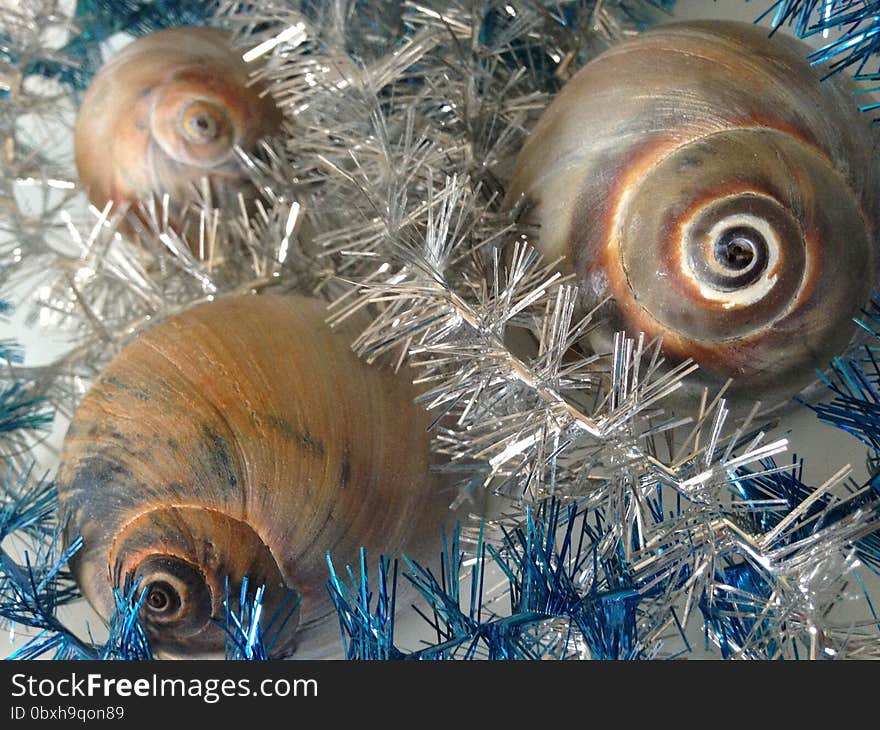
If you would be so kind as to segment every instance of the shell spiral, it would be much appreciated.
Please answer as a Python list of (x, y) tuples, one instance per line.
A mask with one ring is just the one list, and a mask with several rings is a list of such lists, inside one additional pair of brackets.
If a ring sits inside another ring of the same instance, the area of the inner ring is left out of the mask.
[(852, 318), (867, 301), (877, 272), (876, 227), (878, 210), (877, 141), (850, 96), (850, 84), (838, 75), (820, 82), (822, 71), (808, 65), (806, 44), (744, 23), (704, 22), (664, 25), (601, 54), (574, 76), (542, 116), (520, 154), (508, 190), (507, 205), (526, 199), (529, 218), (540, 225), (538, 246), (550, 259), (565, 255), (564, 268), (575, 273), (587, 308), (610, 296), (608, 327), (594, 335), (592, 347), (608, 351), (611, 335), (618, 329), (662, 336), (665, 357), (673, 362), (692, 357), (701, 367), (691, 391), (733, 380), (733, 390), (757, 399), (780, 401), (801, 389), (849, 343), (855, 329)]
[(84, 544), (71, 566), (85, 596), (105, 619), (114, 611), (112, 589), (131, 573), (149, 589), (141, 617), (154, 649), (167, 656), (222, 654), (226, 635), (216, 621), (223, 617), (227, 576), (233, 598), (244, 575), (252, 585), (267, 585), (263, 616), (269, 618), (293, 590), (303, 599), (299, 610), (274, 645), (275, 651), (315, 657), (338, 645), (338, 622), (326, 589), (328, 550), (336, 562), (355, 564), (361, 545), (373, 556), (403, 552), (416, 556), (432, 547), (443, 506), (429, 479), (428, 418), (414, 400), (416, 392), (405, 374), (365, 364), (351, 352), (352, 326), (333, 331), (324, 323), (326, 309), (314, 299), (268, 296), (234, 298), (201, 305), (160, 323), (136, 339), (112, 361), (80, 403), (66, 437), (58, 477), (59, 496), (69, 519), (69, 535), (82, 534)]
[(140, 201), (168, 193), (172, 200), (185, 201), (191, 197), (190, 188), (206, 177), (212, 184), (234, 192), (247, 189), (242, 171), (234, 155), (234, 146), (251, 150), (260, 138), (280, 131), (281, 114), (264, 88), (249, 81), (252, 70), (231, 45), (230, 36), (219, 29), (204, 27), (181, 27), (155, 32), (133, 41), (99, 71), (84, 95), (78, 114), (75, 129), (75, 155), (78, 172), (92, 202), (101, 209), (109, 200), (119, 203)]

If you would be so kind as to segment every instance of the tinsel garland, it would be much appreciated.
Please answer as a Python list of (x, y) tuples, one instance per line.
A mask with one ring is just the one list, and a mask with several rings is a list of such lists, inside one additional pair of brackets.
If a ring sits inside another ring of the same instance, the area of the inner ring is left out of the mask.
[[(332, 323), (364, 308), (375, 316), (354, 347), (367, 360), (389, 355), (418, 369), (424, 405), (436, 414), (434, 445), (461, 506), (488, 489), (500, 504), (497, 516), (464, 524), (444, 541), (439, 574), (402, 556), (364, 556), (354, 569), (328, 561), (328, 588), (338, 610), (345, 656), (372, 659), (535, 658), (643, 659), (687, 656), (696, 649), (690, 627), (699, 625), (705, 652), (726, 658), (853, 658), (879, 655), (877, 616), (859, 570), (880, 570), (877, 484), (852, 484), (845, 467), (818, 487), (805, 483), (802, 462), (784, 463), (785, 440), (769, 441), (759, 406), (735, 420), (722, 392), (708, 395), (691, 419), (664, 416), (663, 405), (696, 365), (663, 372), (658, 342), (620, 332), (611, 352), (572, 363), (565, 353), (601, 316), (601, 310), (575, 321), (577, 291), (528, 244), (536, 233), (499, 208), (510, 166), (538, 114), (570, 75), (600, 50), (649, 26), (673, 5), (661, 1), (499, 2), (79, 2), (71, 18), (55, 0), (25, 0), (0, 13), (0, 127), (2, 134), (0, 292), (40, 322), (74, 336), (73, 349), (46, 366), (24, 367), (12, 343), (0, 343), (7, 364), (0, 396), (0, 440), (7, 469), (0, 521), (0, 617), (39, 631), (14, 657), (147, 658), (151, 652), (136, 617), (144, 592), (132, 582), (120, 589), (107, 643), (80, 638), (58, 618), (57, 609), (80, 595), (65, 566), (78, 541), (65, 549), (53, 486), (26, 459), (39, 431), (49, 426), (46, 405), (67, 417), (102, 366), (144, 328), (197, 302), (245, 292), (309, 292), (327, 299)], [(167, 200), (141, 210), (148, 231), (139, 247), (116, 233), (126, 210), (86, 211), (70, 158), (46, 144), (68, 135), (75, 99), (102, 62), (101, 44), (120, 31), (136, 34), (191, 21), (223, 25), (267, 60), (265, 77), (285, 117), (286, 132), (240, 160), (262, 197), (253, 212), (206, 197), (191, 213), (204, 255), (199, 257), (167, 222)], [(763, 12), (773, 28), (789, 25), (802, 38), (831, 29), (839, 34), (810, 57), (835, 72), (852, 71), (871, 86), (880, 8), (877, 2), (779, 0)], [(875, 305), (861, 321), (870, 338), (864, 348), (830, 364), (828, 403), (810, 404), (821, 419), (850, 432), (876, 455), (880, 438), (880, 373), (875, 358), (880, 310)], [(288, 606), (261, 629), (262, 587), (246, 585), (227, 621), (228, 658), (261, 659), (272, 655), (272, 633), (297, 607)], [(419, 650), (399, 645), (395, 632), (399, 580), (415, 588), (430, 638)], [(859, 603), (863, 623), (838, 622), (834, 612), (844, 602)], [(534, 351), (510, 344), (522, 330), (539, 333)], [(67, 35), (52, 45), (43, 30), (48, 20)]]

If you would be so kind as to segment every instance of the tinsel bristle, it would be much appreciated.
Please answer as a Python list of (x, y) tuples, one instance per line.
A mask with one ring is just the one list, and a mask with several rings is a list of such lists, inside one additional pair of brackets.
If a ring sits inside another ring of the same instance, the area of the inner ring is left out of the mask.
[[(62, 544), (61, 530), (56, 519), (57, 499), (53, 482), (44, 478), (33, 478), (33, 467), (15, 472), (10, 464), (3, 484), (2, 501), (3, 508), (0, 512), (0, 619), (4, 628), (19, 625), (40, 631), (12, 656), (31, 658), (50, 652), (62, 658), (79, 652), (96, 658), (89, 647), (66, 628), (56, 614), (58, 607), (78, 598), (79, 592), (66, 566), (68, 558), (80, 548), (81, 540), (75, 540), (65, 549)], [(19, 560), (11, 553), (14, 548), (23, 556)]]
[[(395, 559), (390, 575), (391, 561), (383, 556), (378, 560), (376, 580), (370, 585), (366, 553), (363, 547), (360, 552), (359, 577), (355, 576), (350, 566), (346, 566), (348, 581), (338, 575), (332, 561), (332, 557), (328, 555), (329, 574), (328, 589), (339, 617), (345, 659), (376, 660), (402, 659), (405, 655), (395, 646), (394, 623), (398, 569), (398, 564)], [(374, 591), (376, 601), (373, 605)]]
[[(106, 642), (78, 636), (58, 616), (57, 609), (80, 595), (65, 564), (80, 542), (64, 543), (54, 488), (22, 460), (51, 421), (50, 408), (67, 417), (102, 367), (145, 328), (199, 302), (245, 293), (309, 293), (326, 299), (334, 325), (363, 310), (372, 316), (354, 347), (364, 358), (411, 365), (432, 415), (438, 468), (456, 487), (451, 506), (460, 507), (486, 491), (499, 503), (498, 514), (464, 523), (444, 540), (436, 567), (400, 556), (361, 556), (355, 569), (328, 558), (328, 589), (338, 612), (342, 654), (351, 659), (653, 659), (705, 654), (740, 659), (876, 657), (878, 620), (862, 573), (880, 571), (880, 432), (879, 307), (873, 306), (861, 320), (868, 344), (830, 365), (827, 402), (810, 405), (820, 419), (852, 434), (870, 449), (871, 478), (862, 485), (843, 467), (817, 486), (808, 481), (810, 459), (785, 461), (786, 440), (769, 436), (771, 422), (758, 404), (737, 410), (723, 387), (683, 416), (669, 406), (696, 367), (692, 362), (665, 371), (659, 342), (621, 331), (608, 351), (573, 360), (569, 353), (602, 320), (602, 309), (580, 314), (577, 289), (532, 247), (537, 232), (501, 206), (512, 160), (547, 101), (577, 69), (603, 49), (640, 32), (672, 11), (672, 0), (341, 2), (81, 1), (70, 18), (54, 0), (26, 0), (0, 12), (0, 127), (4, 136), (0, 180), (2, 297), (15, 298), (31, 323), (63, 331), (74, 344), (50, 364), (26, 365), (13, 342), (0, 341), (0, 448), (8, 465), (0, 518), (0, 617), (37, 633), (13, 657), (140, 659), (153, 656), (137, 614), (146, 594), (134, 580), (119, 587)], [(137, 242), (121, 232), (126, 208), (90, 209), (66, 151), (53, 144), (70, 132), (74, 101), (104, 60), (104, 44), (119, 32), (137, 35), (184, 23), (209, 23), (231, 29), (243, 53), (266, 62), (260, 73), (284, 114), (284, 133), (236, 159), (259, 196), (251, 209), (204, 186), (188, 209), (188, 235), (168, 223), (173, 200), (147, 200), (139, 210)], [(789, 27), (801, 38), (836, 31), (809, 59), (867, 82), (875, 80), (880, 2), (780, 0), (766, 5), (767, 29)], [(271, 658), (274, 636), (298, 608), (293, 597), (272, 617), (263, 616), (264, 587), (245, 583), (226, 600), (227, 659)], [(425, 623), (423, 644), (406, 647), (398, 636), (400, 617), (408, 611)], [(47, 18), (67, 32), (54, 46), (40, 32)], [(839, 621), (834, 609), (855, 605), (859, 620)], [(413, 610), (399, 604), (405, 587), (419, 599)]]
[[(19, 467), (28, 462), (28, 455), (35, 442), (50, 430), (53, 419), (53, 415), (45, 398), (39, 392), (32, 381), (14, 378), (8, 379), (0, 376), (0, 453), (8, 470), (12, 469), (14, 465)], [(14, 340), (0, 340), (0, 359), (10, 366), (20, 365), (24, 358), (23, 348)], [(0, 301), (0, 318), (11, 312), (11, 306), (6, 302)]]
[[(790, 25), (797, 36), (807, 39), (820, 34), (825, 41), (809, 56), (810, 62), (826, 65), (829, 75), (850, 69), (855, 80), (867, 83), (855, 93), (862, 94), (875, 94), (880, 88), (870, 85), (880, 79), (880, 69), (877, 64), (880, 53), (880, 4), (875, 0), (778, 0), (757, 19), (770, 18), (774, 29)], [(870, 102), (859, 107), (866, 112), (873, 112), (880, 106), (876, 103)]]
[[(0, 58), (8, 64), (21, 67), (26, 75), (38, 75), (59, 81), (79, 90), (85, 89), (105, 60), (99, 44), (109, 41), (116, 33), (144, 34), (169, 27), (203, 24), (212, 18), (219, 4), (213, 0), (77, 0), (73, 19), (66, 15), (63, 3), (58, 0), (23, 0), (6, 10), (6, 25), (0, 33)], [(41, 48), (25, 42), (36, 20), (42, 28), (48, 23), (68, 26), (68, 38), (59, 48)]]
[(236, 602), (230, 599), (228, 580), (226, 585), (225, 616), (225, 628), (227, 636), (225, 655), (226, 660), (266, 660), (274, 658), (273, 647), (276, 639), (281, 633), (288, 621), (292, 620), (299, 607), (301, 596), (290, 593), (267, 621), (263, 623), (263, 597), (265, 593), (265, 585), (252, 587), (246, 576), (242, 582)]

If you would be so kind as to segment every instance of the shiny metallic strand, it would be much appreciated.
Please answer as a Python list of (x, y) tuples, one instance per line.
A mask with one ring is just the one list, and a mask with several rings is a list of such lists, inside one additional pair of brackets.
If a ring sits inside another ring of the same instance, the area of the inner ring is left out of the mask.
[[(374, 317), (356, 345), (365, 358), (407, 359), (418, 368), (424, 404), (436, 414), (435, 449), (458, 488), (457, 504), (488, 488), (501, 503), (497, 517), (464, 525), (447, 547), (440, 576), (409, 562), (406, 577), (423, 597), (435, 643), (420, 652), (421, 658), (648, 658), (677, 656), (703, 642), (708, 651), (735, 659), (876, 656), (872, 610), (857, 623), (835, 623), (833, 608), (846, 600), (870, 606), (858, 573), (876, 552), (877, 511), (872, 487), (849, 484), (843, 471), (816, 489), (772, 460), (787, 444), (770, 439), (759, 407), (734, 420), (723, 392), (707, 394), (692, 414), (672, 417), (667, 405), (694, 365), (668, 371), (657, 343), (620, 333), (610, 351), (574, 360), (570, 349), (602, 316), (601, 307), (580, 320), (575, 315), (576, 292), (528, 245), (535, 232), (499, 208), (512, 158), (551, 94), (596, 51), (642, 29), (668, 2), (405, 2), (268, 2), (219, 4), (213, 22), (235, 30), (243, 52), (267, 61), (262, 75), (285, 114), (285, 133), (240, 161), (261, 196), (252, 210), (204, 185), (188, 213), (189, 237), (168, 227), (169, 200), (145, 202), (138, 242), (116, 233), (122, 210), (85, 211), (69, 160), (54, 161), (40, 140), (22, 133), (17, 122), (31, 113), (65, 130), (65, 90), (46, 86), (38, 93), (20, 82), (47, 53), (32, 17), (16, 32), (30, 56), (19, 55), (3, 69), (8, 103), (0, 103), (4, 127), (1, 254), (8, 273), (2, 285), (31, 281), (33, 317), (75, 334), (75, 346), (51, 366), (16, 370), (68, 414), (101, 366), (141, 329), (198, 301), (249, 291), (309, 291), (335, 301), (332, 322), (364, 309)], [(393, 575), (380, 559), (378, 604), (372, 602), (365, 558), (358, 577), (331, 572), (347, 654), (364, 658), (402, 658), (393, 638)], [(230, 621), (230, 654), (243, 659), (268, 657), (258, 631), (259, 604), (240, 598), (243, 614)], [(136, 624), (123, 610), (121, 624), (134, 644), (117, 654), (138, 655)], [(857, 387), (842, 416), (856, 414), (871, 389)], [(138, 595), (122, 592), (120, 605), (136, 606)], [(489, 554), (504, 579), (486, 575)]]
[(525, 526), (505, 535), (501, 548), (487, 547), (506, 579), (511, 609), (498, 613), (487, 610), (491, 591), (485, 589), (486, 553), (479, 541), (472, 571), (461, 576), (469, 585), (467, 593), (460, 593), (456, 577), (466, 560), (458, 545), (458, 532), (445, 550), (440, 578), (413, 562), (404, 577), (415, 584), (430, 608), (421, 614), (438, 636), (434, 646), (409, 652), (394, 645), (393, 612), (394, 578), (389, 585), (388, 562), (379, 565), (379, 600), (374, 613), (369, 605), (373, 589), (363, 554), (359, 581), (350, 576), (354, 593), (332, 572), (331, 593), (337, 596), (344, 635), (358, 643), (347, 644), (350, 658), (392, 659), (413, 658), (672, 658), (697, 648), (686, 635), (688, 624), (703, 622), (707, 646), (716, 645), (725, 658), (756, 659), (839, 658), (850, 654), (868, 657), (874, 652), (869, 632), (878, 626), (869, 614), (860, 624), (838, 623), (827, 615), (835, 603), (860, 598), (850, 584), (859, 564), (847, 546), (857, 534), (876, 530), (877, 505), (864, 513), (857, 510), (801, 540), (789, 541), (783, 550), (755, 551), (760, 538), (721, 521), (702, 530), (692, 520), (690, 538), (699, 541), (670, 558), (658, 549), (653, 556), (679, 564), (659, 582), (649, 572), (635, 573), (614, 532), (604, 532), (600, 510), (592, 512), (550, 501), (528, 514)]
[[(57, 0), (25, 0), (3, 10), (3, 34), (0, 64), (0, 170), (0, 280), (0, 285), (20, 277), (31, 278), (50, 264), (54, 257), (53, 241), (64, 228), (56, 215), (69, 204), (74, 194), (72, 161), (64, 149), (64, 139), (70, 137), (71, 91), (61, 84), (46, 80), (30, 69), (41, 54), (54, 54), (45, 26), (61, 31), (70, 25)], [(76, 66), (76, 59), (65, 59), (70, 66)]]
[[(138, 620), (138, 614), (148, 592), (128, 575), (122, 586), (113, 590), (117, 608), (109, 623), (107, 639), (102, 642), (76, 635), (57, 615), (58, 607), (82, 598), (67, 566), (68, 560), (82, 545), (81, 537), (62, 549), (62, 530), (57, 520), (57, 499), (53, 483), (46, 479), (34, 479), (32, 469), (7, 475), (0, 502), (0, 625), (13, 635), (23, 627), (32, 636), (11, 655), (10, 659), (32, 659), (48, 657), (59, 659), (143, 660), (153, 658), (145, 633)], [(226, 598), (227, 659), (271, 659), (273, 639), (296, 609), (298, 600), (282, 605), (265, 625), (261, 625), (263, 586), (252, 591), (245, 580), (235, 601)]]
[[(78, 90), (85, 89), (104, 61), (99, 44), (122, 32), (141, 35), (165, 28), (189, 24), (201, 24), (211, 19), (217, 3), (212, 0), (58, 0), (19, 0), (4, 9), (9, 15), (3, 19), (10, 24), (0, 29), (0, 58), (23, 69), (25, 74), (36, 75), (57, 80)], [(41, 34), (54, 26), (67, 30), (63, 42), (47, 47), (44, 43), (28, 44), (22, 42), (35, 27)]]
[[(102, 34), (94, 35), (84, 26), (70, 19), (70, 9), (73, 3), (62, 0), (22, 0), (5, 4), (3, 10), (3, 22), (0, 26), (0, 98), (17, 95), (26, 76), (35, 75), (56, 79), (75, 88), (84, 88), (101, 62), (101, 54), (97, 41), (108, 36)], [(47, 44), (46, 30), (52, 29), (68, 31), (61, 39)]]
[(76, 15), (87, 27), (92, 37), (107, 38), (118, 32), (125, 32), (134, 35), (142, 35), (165, 28), (183, 25), (198, 25), (211, 21), (218, 5), (217, 0), (76, 0)]
[[(240, 588), (238, 596), (230, 597), (228, 582), (226, 587), (225, 610), (225, 624), (227, 636), (225, 660), (268, 660), (273, 658), (272, 648), (276, 638), (298, 609), (301, 598), (291, 591), (272, 617), (263, 617), (263, 597), (265, 593), (265, 586), (251, 587), (246, 576)], [(268, 618), (264, 625), (263, 618)]]
[[(289, 193), (290, 187), (280, 178), (269, 199), (251, 211), (235, 200), (220, 208), (209, 192), (189, 211), (188, 223), (199, 246), (196, 253), (191, 252), (185, 232), (168, 225), (168, 200), (152, 201), (143, 207), (140, 243), (130, 243), (117, 233), (121, 216), (112, 210), (94, 211), (94, 222), (79, 226), (64, 209), (58, 214), (67, 227), (70, 245), (67, 252), (56, 252), (44, 267), (41, 281), (25, 304), (41, 324), (75, 333), (76, 345), (48, 367), (11, 368), (11, 376), (40, 382), (42, 391), (61, 412), (69, 414), (97, 371), (143, 328), (202, 300), (266, 289), (312, 291), (326, 285), (327, 276), (320, 263), (304, 255), (299, 236), (304, 223), (301, 204)], [(280, 174), (277, 167), (255, 162), (242, 153), (242, 162), (262, 184), (271, 174)]]
[[(40, 440), (46, 437), (51, 428), (54, 415), (49, 408), (33, 382), (5, 376), (0, 378), (0, 457), (8, 470), (24, 469), (32, 460), (31, 451)], [(23, 350), (14, 340), (2, 340), (0, 344), (0, 360), (4, 361), (4, 370), (19, 365), (23, 360), (24, 355)], [(11, 311), (11, 307), (0, 299), (0, 321)]]
[(62, 645), (74, 644), (83, 650), (86, 646), (69, 632), (56, 615), (57, 607), (79, 598), (79, 592), (66, 566), (68, 558), (79, 548), (81, 541), (76, 539), (67, 549), (62, 548), (61, 532), (57, 519), (57, 497), (52, 480), (35, 477), (33, 466), (19, 470), (9, 464), (0, 490), (0, 620), (2, 628), (14, 632), (17, 625), (41, 632), (21, 649), (27, 656), (35, 643), (51, 640), (47, 647), (56, 650)]
[[(829, 588), (825, 577), (848, 575), (856, 563), (846, 556), (851, 545), (876, 533), (875, 507), (848, 500), (853, 510), (837, 508), (834, 525), (777, 548), (777, 543), (801, 534), (822, 517), (812, 508), (832, 505), (828, 497), (848, 475), (845, 468), (814, 491), (804, 489), (788, 504), (771, 494), (742, 500), (731, 498), (731, 487), (773, 478), (782, 469), (768, 460), (786, 449), (785, 440), (768, 442), (754, 423), (757, 405), (743, 421), (731, 422), (723, 391), (705, 398), (692, 419), (674, 422), (677, 441), (664, 451), (642, 437), (647, 414), (662, 420), (663, 399), (673, 393), (692, 366), (665, 373), (655, 347), (619, 336), (609, 357), (592, 360), (595, 372), (566, 371), (563, 358), (596, 313), (572, 325), (574, 292), (554, 279), (553, 271), (517, 242), (504, 267), (496, 253), (484, 287), (467, 287), (469, 279), (449, 263), (466, 242), (476, 246), (474, 219), (464, 220), (458, 209), (468, 186), (462, 180), (452, 179), (431, 198), (443, 202), (431, 207), (421, 253), (402, 235), (393, 249), (398, 255), (361, 284), (359, 298), (341, 302), (342, 316), (370, 304), (382, 307), (355, 347), (372, 358), (405, 345), (426, 389), (423, 401), (438, 412), (437, 451), (450, 457), (450, 471), (456, 472), (456, 462), (472, 466), (482, 484), (512, 501), (541, 502), (551, 497), (577, 500), (594, 511), (604, 530), (593, 546), (605, 562), (613, 556), (622, 561), (621, 573), (635, 578), (633, 599), (646, 637), (642, 656), (653, 655), (673, 624), (681, 634), (699, 608), (706, 616), (706, 638), (735, 655), (767, 658), (842, 649), (817, 643), (827, 607), (819, 598), (842, 595), (842, 579)], [(749, 614), (713, 614), (716, 567), (745, 564), (759, 565), (772, 591), (760, 596), (741, 644), (727, 644), (731, 621), (745, 622)], [(509, 323), (531, 307), (544, 308), (544, 327), (530, 359), (510, 348), (506, 335)], [(678, 514), (666, 515), (650, 502), (660, 490), (678, 501)], [(762, 532), (749, 527), (748, 517), (782, 512), (784, 516)], [(521, 524), (522, 514), (511, 508), (496, 528), (508, 533)], [(582, 396), (592, 388), (597, 394), (588, 409)], [(600, 630), (600, 624), (580, 625), (580, 633)], [(474, 488), (470, 477), (462, 491)]]
[[(14, 92), (0, 107), (6, 132), (0, 198), (4, 211), (0, 250), (5, 256), (0, 289), (30, 314), (28, 322), (62, 331), (75, 345), (54, 362), (40, 367), (11, 367), (9, 378), (34, 382), (37, 395), (45, 396), (62, 414), (69, 415), (97, 372), (135, 335), (147, 326), (201, 300), (270, 288), (279, 291), (317, 291), (328, 286), (330, 267), (304, 252), (302, 241), (314, 225), (306, 219), (313, 206), (303, 206), (303, 185), (292, 172), (301, 156), (294, 150), (290, 155), (277, 141), (267, 140), (254, 156), (239, 152), (240, 164), (260, 195), (253, 209), (203, 184), (185, 215), (187, 228), (173, 229), (168, 223), (169, 199), (144, 201), (135, 241), (118, 234), (121, 219), (132, 220), (126, 209), (86, 210), (69, 155), (51, 163), (43, 154), (58, 137), (71, 134), (72, 112), (58, 109), (64, 93), (43, 85), (14, 84)], [(33, 18), (20, 33), (30, 32), (34, 54), (45, 44)], [(19, 120), (45, 117), (47, 124), (25, 129)], [(12, 67), (11, 72), (24, 76), (25, 67)], [(195, 239), (195, 252), (186, 244)]]
[(880, 21), (880, 4), (874, 0), (776, 0), (758, 19), (769, 19), (773, 28), (791, 26), (799, 37), (806, 38), (819, 34), (826, 38), (830, 37), (828, 31), (839, 31), (840, 35), (821, 46), (809, 56), (815, 63), (828, 63), (832, 73), (856, 66), (856, 78), (870, 79), (868, 63), (876, 58), (878, 51), (877, 26)]
[[(850, 71), (855, 79), (862, 83), (855, 94), (874, 96), (880, 89), (876, 84), (880, 77), (878, 62), (880, 55), (880, 3), (875, 0), (777, 0), (760, 18), (769, 18), (773, 27), (791, 26), (800, 38), (810, 38), (820, 34), (826, 41), (810, 54), (809, 58), (812, 63), (825, 65), (829, 74)], [(880, 107), (880, 103), (872, 100), (859, 107), (863, 112), (874, 113)]]
[[(115, 235), (123, 210), (92, 211), (91, 219), (79, 212), (82, 198), (68, 158), (57, 171), (33, 151), (45, 147), (40, 139), (31, 147), (15, 132), (8, 139), (4, 201), (10, 212), (3, 241), (9, 265), (5, 291), (30, 288), (31, 322), (67, 329), (79, 342), (57, 365), (54, 381), (48, 370), (23, 374), (38, 379), (61, 413), (70, 413), (95, 371), (144, 326), (203, 298), (274, 286), (337, 295), (340, 289), (327, 284), (332, 273), (360, 274), (340, 251), (363, 250), (364, 257), (383, 258), (381, 229), (352, 220), (369, 218), (370, 207), (393, 201), (400, 211), (396, 226), (412, 225), (415, 238), (424, 227), (427, 206), (423, 203), (436, 170), (483, 170), (483, 194), (498, 195), (495, 168), (509, 160), (544, 101), (543, 92), (511, 65), (512, 54), (525, 43), (535, 43), (535, 23), (556, 23), (564, 33), (573, 14), (588, 12), (585, 6), (568, 8), (568, 21), (548, 20), (540, 6), (506, 7), (472, 57), (462, 54), (463, 39), (479, 40), (484, 16), (468, 3), (445, 4), (441, 13), (424, 4), (373, 16), (384, 38), (400, 38), (393, 54), (362, 53), (350, 46), (354, 37), (340, 30), (339, 21), (357, 22), (353, 4), (335, 3), (322, 10), (308, 3), (265, 2), (257, 4), (219, 3), (213, 21), (237, 31), (244, 51), (267, 60), (264, 73), (285, 113), (286, 144), (267, 145), (256, 158), (241, 157), (262, 197), (256, 212), (247, 212), (235, 201), (217, 200), (208, 189), (188, 217), (200, 243), (194, 256), (166, 223), (167, 200), (147, 203), (146, 227), (135, 246)], [(58, 117), (56, 98), (28, 91), (19, 83), (29, 68), (18, 58), (12, 105), (3, 104), (12, 129), (17, 118), (41, 110)], [(36, 53), (45, 45), (34, 19), (48, 11), (35, 5), (16, 37), (32, 34), (29, 46)], [(145, 7), (133, 2), (118, 10), (140, 20), (129, 24), (135, 33), (146, 29)], [(93, 24), (109, 24), (106, 8), (98, 2), (85, 13)], [(448, 74), (450, 60), (470, 66), (465, 85)], [(302, 241), (313, 232), (320, 260), (302, 251)], [(351, 177), (374, 196), (351, 197)], [(75, 24), (55, 8), (53, 17), (76, 33)], [(22, 207), (20, 190), (24, 185), (35, 200)], [(359, 207), (356, 215), (341, 210), (339, 201)], [(72, 117), (53, 119), (69, 132)]]
[(50, 430), (54, 415), (46, 406), (45, 399), (35, 392), (35, 385), (26, 381), (15, 380), (7, 384), (0, 385), (0, 458), (9, 466), (21, 466), (30, 460), (30, 451)]
[(360, 554), (359, 574), (355, 575), (350, 566), (346, 566), (347, 576), (339, 576), (331, 559), (328, 555), (329, 574), (328, 588), (339, 618), (345, 659), (378, 660), (402, 659), (404, 655), (395, 645), (394, 625), (395, 619), (398, 564), (395, 559), (392, 569), (391, 560), (381, 555), (376, 566), (377, 576), (371, 584), (366, 553), (362, 547)]

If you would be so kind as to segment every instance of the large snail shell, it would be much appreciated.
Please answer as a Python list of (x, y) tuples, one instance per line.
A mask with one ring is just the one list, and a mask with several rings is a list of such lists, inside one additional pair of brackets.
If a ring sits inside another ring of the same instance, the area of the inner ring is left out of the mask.
[(849, 94), (851, 85), (839, 76), (820, 82), (821, 70), (809, 67), (804, 43), (749, 25), (725, 21), (666, 25), (601, 54), (573, 77), (541, 118), (519, 156), (507, 196), (508, 206), (525, 197), (538, 224), (539, 247), (548, 258), (565, 257), (564, 267), (575, 272), (588, 307), (611, 295), (609, 326), (592, 345), (605, 349), (615, 329), (663, 336), (665, 356), (673, 362), (692, 357), (701, 365), (694, 390), (733, 378), (733, 389), (756, 399), (781, 400), (805, 386), (852, 339), (852, 318), (868, 297), (877, 271), (876, 230), (878, 195), (876, 141)]
[(292, 620), (273, 650), (288, 651), (298, 642), (306, 655), (325, 648), (309, 646), (309, 635), (335, 637), (334, 647), (340, 647), (338, 623), (326, 589), (328, 550), (338, 564), (355, 564), (361, 545), (375, 559), (380, 553), (420, 555), (423, 547), (433, 553), (442, 505), (429, 477), (429, 439), (427, 414), (414, 402), (416, 392), (405, 374), (365, 364), (350, 351), (354, 325), (331, 332), (322, 303), (299, 297), (254, 296), (224, 300), (195, 307), (152, 328), (133, 342), (109, 365), (78, 407), (65, 441), (58, 478), (60, 499), (71, 517), (69, 532), (83, 535), (84, 546), (71, 565), (84, 594), (104, 618), (113, 612), (112, 588), (132, 572), (150, 590), (141, 617), (158, 651), (170, 655), (222, 653), (225, 634), (211, 619), (223, 619), (226, 577), (235, 596), (242, 578), (268, 588), (263, 617), (270, 617), (291, 588), (303, 595), (298, 624)]
[(120, 203), (144, 200), (167, 193), (178, 202), (190, 198), (192, 186), (204, 178), (234, 191), (245, 188), (241, 170), (234, 153), (235, 145), (250, 150), (260, 138), (278, 132), (281, 122), (280, 112), (264, 89), (248, 80), (252, 70), (231, 43), (229, 35), (219, 29), (204, 27), (183, 27), (159, 31), (133, 41), (101, 69), (87, 90), (80, 107), (75, 128), (75, 153), (78, 172), (92, 202), (100, 209), (110, 200)]

